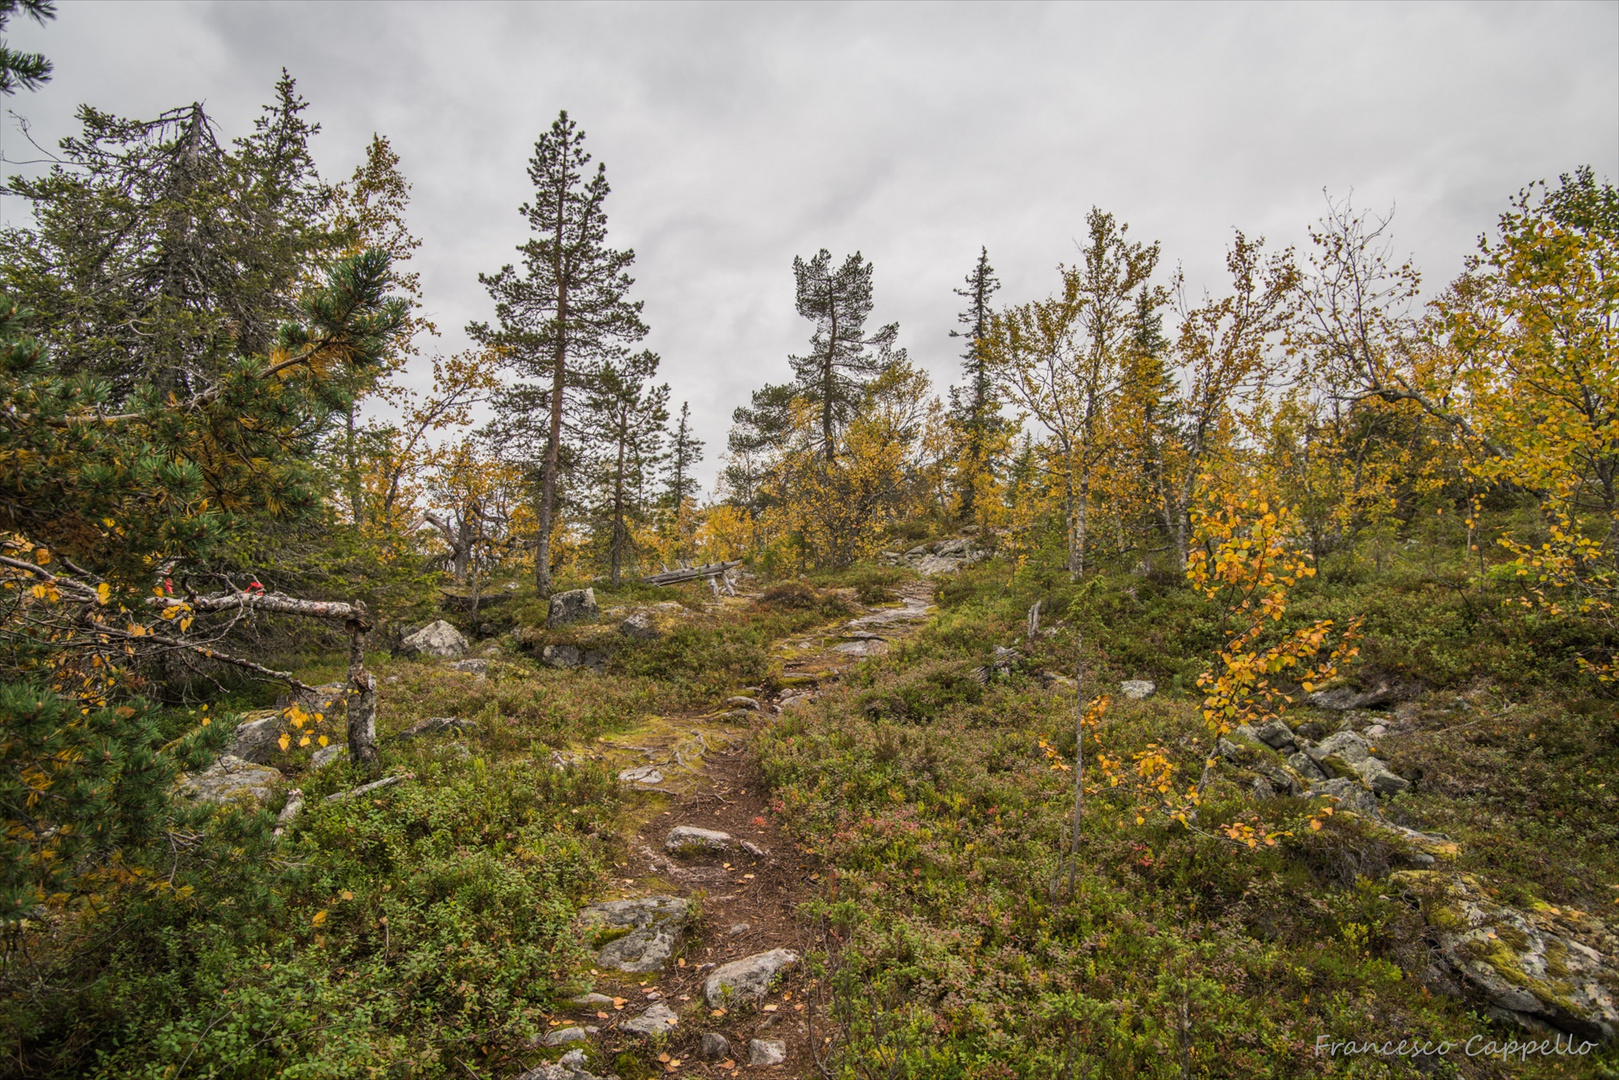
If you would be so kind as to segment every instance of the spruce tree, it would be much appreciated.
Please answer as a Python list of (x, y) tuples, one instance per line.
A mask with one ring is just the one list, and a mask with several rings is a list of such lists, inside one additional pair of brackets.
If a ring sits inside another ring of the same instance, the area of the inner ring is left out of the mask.
[(668, 484), (665, 494), (665, 501), (677, 511), (688, 498), (694, 499), (698, 495), (699, 485), (692, 473), (703, 457), (704, 442), (696, 438), (691, 428), (689, 417), (689, 402), (683, 402), (675, 429), (671, 434), (667, 470)]
[(221, 146), (214, 123), (199, 103), (170, 110), (151, 120), (127, 120), (86, 106), (80, 108), (81, 134), (61, 141), (61, 163), (38, 178), (11, 177), (7, 188), (32, 204), (34, 227), (8, 229), (0, 238), (0, 287), (35, 315), (34, 331), (50, 348), (51, 362), (62, 374), (86, 373), (106, 381), (118, 402), (150, 386), (185, 397), (217, 376), (240, 356), (267, 354), (282, 323), (297, 318), (296, 297), (309, 266), (336, 254), (340, 245), (327, 224), (330, 190), (319, 180), (307, 143), (319, 129), (302, 116), (307, 107), (285, 71), (250, 135)]
[(867, 385), (892, 363), (903, 358), (903, 351), (893, 348), (898, 335), (898, 323), (887, 324), (868, 337), (864, 328), (873, 306), (873, 266), (856, 251), (834, 270), (829, 252), (824, 248), (808, 261), (795, 257), (796, 303), (799, 314), (815, 324), (807, 354), (789, 357), (795, 377), (794, 394), (810, 403), (819, 415), (822, 454), (828, 462), (835, 460), (838, 435), (853, 415)]
[(520, 437), (519, 429), (534, 427), (534, 407), (545, 409), (545, 429), (537, 440), (542, 446), (537, 511), (536, 584), (543, 595), (551, 590), (550, 535), (557, 505), (565, 423), (580, 394), (590, 389), (593, 371), (605, 362), (621, 360), (627, 347), (646, 335), (639, 302), (627, 300), (634, 252), (608, 247), (604, 203), (609, 190), (604, 164), (589, 172), (590, 155), (584, 148), (584, 134), (564, 111), (537, 142), (527, 170), (536, 192), (520, 209), (533, 234), (518, 250), (522, 253), (522, 271), (508, 263), (497, 274), (479, 276), (495, 303), (496, 325), (473, 323), (467, 331), (479, 343), (504, 349), (512, 370), (522, 379), (543, 380), (543, 385), (525, 384), (496, 404), (502, 414), (493, 430)]
[(950, 419), (961, 434), (961, 464), (957, 478), (961, 518), (970, 519), (974, 511), (975, 478), (986, 466), (988, 442), (1006, 426), (1001, 416), (986, 348), (992, 314), (991, 299), (1000, 286), (987, 257), (987, 247), (981, 247), (981, 253), (963, 288), (953, 290), (969, 302), (957, 319), (967, 330), (952, 330), (949, 336), (966, 338), (966, 348), (962, 355), (966, 384), (962, 388), (950, 387)]

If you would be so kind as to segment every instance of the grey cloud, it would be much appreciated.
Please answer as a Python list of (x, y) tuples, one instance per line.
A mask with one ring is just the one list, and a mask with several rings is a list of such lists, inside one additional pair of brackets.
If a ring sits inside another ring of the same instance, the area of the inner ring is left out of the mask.
[[(346, 175), (373, 130), (390, 136), (415, 187), (411, 221), (424, 240), (420, 270), (448, 350), (462, 345), (461, 326), (490, 312), (476, 276), (515, 258), (531, 143), (562, 107), (578, 118), (615, 188), (608, 210), (616, 242), (637, 248), (637, 287), (677, 401), (689, 397), (713, 466), (733, 409), (760, 383), (786, 377), (785, 358), (806, 336), (792, 305), (792, 256), (860, 249), (876, 263), (877, 319), (901, 322), (902, 340), (942, 387), (956, 374), (955, 287), (984, 243), (1013, 301), (1046, 294), (1093, 204), (1112, 210), (1185, 267), (1190, 290), (1218, 289), (1231, 228), (1300, 246), (1328, 188), (1371, 208), (1398, 204), (1397, 237), (1437, 286), (1450, 278), (1517, 188), (1588, 162), (1610, 178), (1619, 175), (1619, 4), (1066, 5), (118, 5), (69, 2), (44, 30), (19, 24), (13, 38), (54, 58), (59, 75), (43, 92), (9, 101), (45, 142), (69, 132), (78, 101), (135, 115), (204, 98), (229, 132), (246, 126), (283, 64), (295, 74), (324, 130), (316, 152), (328, 176)], [(15, 131), (6, 132), (5, 153), (19, 158)]]

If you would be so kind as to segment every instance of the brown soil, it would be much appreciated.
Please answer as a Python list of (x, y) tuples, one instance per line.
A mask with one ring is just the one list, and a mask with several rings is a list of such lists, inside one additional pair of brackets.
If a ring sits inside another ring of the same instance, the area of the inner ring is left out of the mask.
[[(780, 947), (803, 955), (826, 948), (818, 930), (800, 919), (800, 907), (818, 892), (819, 866), (799, 851), (772, 819), (758, 774), (751, 741), (785, 707), (793, 708), (867, 654), (917, 629), (932, 588), (920, 581), (903, 587), (904, 608), (881, 608), (851, 622), (793, 637), (783, 645), (783, 674), (799, 678), (777, 698), (754, 694), (763, 710), (743, 716), (664, 718), (661, 725), (606, 742), (592, 756), (606, 755), (622, 768), (651, 761), (671, 774), (662, 784), (632, 785), (647, 795), (630, 798), (628, 844), (617, 897), (671, 893), (699, 900), (701, 918), (689, 931), (675, 966), (664, 972), (637, 976), (603, 969), (592, 972), (596, 990), (623, 1004), (575, 1007), (554, 1017), (554, 1026), (599, 1026), (592, 1040), (611, 1059), (624, 1050), (642, 1047), (642, 1039), (616, 1032), (619, 1025), (661, 999), (681, 1017), (657, 1061), (667, 1076), (813, 1078), (821, 1075), (813, 1048), (831, 1043), (831, 1032), (816, 1009), (822, 996), (802, 961), (791, 968), (762, 1004), (716, 1013), (703, 999), (703, 982), (717, 965)], [(760, 857), (736, 850), (720, 858), (694, 859), (667, 855), (662, 848), (667, 831), (678, 824), (718, 830), (764, 849)], [(786, 1062), (776, 1066), (749, 1066), (749, 1042), (753, 1039), (781, 1039), (786, 1045)], [(730, 1040), (729, 1058), (706, 1061), (698, 1054), (702, 1034), (713, 1030)], [(623, 760), (623, 751), (637, 752), (639, 760)]]

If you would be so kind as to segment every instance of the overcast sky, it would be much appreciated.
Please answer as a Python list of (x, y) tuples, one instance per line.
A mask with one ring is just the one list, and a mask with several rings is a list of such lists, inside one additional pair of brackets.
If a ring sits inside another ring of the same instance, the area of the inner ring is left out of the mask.
[[(690, 399), (712, 476), (733, 409), (764, 381), (783, 381), (810, 328), (794, 311), (793, 256), (860, 251), (875, 264), (876, 322), (899, 321), (902, 342), (942, 388), (958, 375), (955, 288), (985, 245), (1011, 303), (1049, 294), (1093, 204), (1116, 213), (1138, 238), (1162, 240), (1166, 271), (1182, 264), (1191, 290), (1218, 290), (1231, 229), (1300, 246), (1327, 190), (1370, 208), (1396, 207), (1396, 241), (1437, 287), (1450, 278), (1517, 188), (1588, 163), (1604, 178), (1619, 178), (1619, 3), (969, 5), (249, 3), (61, 3), (55, 23), (12, 22), (11, 45), (46, 52), (57, 68), (50, 85), (7, 102), (47, 145), (72, 131), (79, 102), (137, 118), (201, 99), (227, 136), (245, 132), (284, 65), (295, 77), (322, 128), (314, 153), (328, 179), (346, 177), (374, 131), (390, 138), (414, 187), (410, 223), (424, 242), (417, 261), (444, 352), (465, 345), (464, 325), (493, 311), (475, 276), (514, 259), (532, 143), (564, 107), (579, 123), (614, 190), (607, 207), (613, 242), (636, 250), (636, 290), (676, 403)], [(9, 118), (3, 148), (8, 158), (28, 157)], [(7, 223), (23, 212), (8, 198)]]

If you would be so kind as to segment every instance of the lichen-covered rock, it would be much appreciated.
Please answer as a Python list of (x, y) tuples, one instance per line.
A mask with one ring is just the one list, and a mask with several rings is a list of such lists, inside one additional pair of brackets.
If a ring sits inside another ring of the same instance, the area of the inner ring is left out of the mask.
[(482, 676), (487, 676), (490, 660), (483, 658), (477, 658), (451, 662), (447, 666), (450, 670)]
[(1279, 719), (1273, 719), (1253, 730), (1253, 736), (1274, 750), (1285, 752), (1292, 750), (1296, 745), (1293, 731)]
[(790, 950), (778, 948), (725, 964), (708, 977), (704, 985), (705, 998), (711, 1008), (753, 1004), (763, 999), (776, 977), (799, 960), (798, 955)]
[(586, 1068), (586, 1059), (582, 1049), (576, 1048), (567, 1052), (555, 1063), (543, 1063), (520, 1075), (516, 1080), (619, 1080), (616, 1074), (597, 1075)]
[(553, 628), (562, 626), (588, 618), (593, 618), (600, 613), (592, 588), (586, 588), (555, 593), (549, 600), (547, 626)]
[(1310, 797), (1323, 796), (1332, 798), (1336, 806), (1374, 818), (1379, 816), (1375, 795), (1355, 779), (1336, 777), (1331, 779), (1318, 781), (1310, 785), (1306, 792)]
[(1310, 782), (1327, 779), (1327, 776), (1310, 756), (1302, 751), (1296, 751), (1288, 755), (1287, 762), (1290, 767)]
[(1120, 683), (1120, 692), (1126, 698), (1133, 700), (1143, 700), (1153, 695), (1156, 689), (1155, 683), (1145, 680), (1127, 680)]
[(348, 755), (348, 749), (347, 744), (332, 743), (315, 751), (311, 758), (310, 771), (317, 771)]
[(699, 1052), (702, 1057), (709, 1060), (718, 1061), (729, 1057), (731, 1053), (731, 1045), (728, 1039), (722, 1034), (715, 1032), (707, 1032), (702, 1036)]
[(546, 1034), (542, 1040), (543, 1045), (552, 1046), (566, 1045), (571, 1043), (587, 1041), (588, 1035), (584, 1028), (577, 1026), (569, 1026), (556, 1029)]
[(761, 708), (758, 700), (750, 696), (737, 695), (727, 699), (725, 705), (729, 708), (757, 711)]
[(1306, 748), (1306, 752), (1317, 762), (1322, 762), (1331, 757), (1338, 757), (1351, 764), (1363, 761), (1371, 756), (1371, 746), (1363, 737), (1352, 731), (1340, 731), (1329, 736), (1313, 746)]
[(619, 1030), (632, 1034), (648, 1037), (654, 1037), (670, 1034), (678, 1025), (678, 1017), (667, 1005), (660, 1001), (653, 1004), (638, 1016), (621, 1024)]
[(670, 960), (688, 923), (689, 909), (686, 899), (670, 896), (650, 896), (589, 905), (580, 912), (580, 925), (598, 941), (611, 937), (600, 949), (597, 958), (602, 966), (632, 973), (659, 971)]
[(619, 632), (625, 636), (638, 640), (651, 640), (661, 636), (654, 613), (646, 610), (634, 611), (620, 623)]
[(398, 651), (405, 656), (426, 656), (442, 659), (458, 659), (467, 652), (468, 643), (456, 628), (444, 620), (436, 620), (404, 639)]
[(749, 1065), (777, 1065), (786, 1061), (786, 1046), (784, 1040), (776, 1039), (752, 1039), (749, 1045)]
[(282, 719), (280, 710), (266, 710), (252, 714), (238, 725), (225, 748), (225, 753), (255, 764), (267, 764), (280, 750), (278, 741), (281, 733)]
[(1361, 780), (1370, 787), (1372, 791), (1379, 795), (1390, 796), (1410, 790), (1411, 783), (1387, 767), (1386, 763), (1375, 757), (1369, 757), (1363, 761), (1356, 763), (1354, 767)]
[(1397, 689), (1385, 682), (1367, 691), (1359, 691), (1346, 686), (1309, 694), (1308, 701), (1318, 707), (1340, 712), (1361, 709), (1381, 708), (1393, 703), (1398, 696)]
[(736, 844), (735, 838), (726, 832), (679, 824), (669, 831), (664, 843), (665, 851), (672, 854), (689, 857), (724, 854)]
[(1426, 923), (1435, 931), (1440, 955), (1462, 980), (1488, 999), (1492, 1015), (1531, 1027), (1547, 1026), (1599, 1041), (1612, 1041), (1619, 1032), (1619, 970), (1614, 965), (1619, 939), (1603, 921), (1578, 910), (1540, 903), (1525, 911), (1496, 902), (1487, 886), (1474, 876), (1434, 870), (1412, 870), (1393, 873), (1388, 880), (1417, 900)]
[(233, 755), (227, 754), (218, 759), (210, 767), (194, 776), (184, 774), (177, 783), (177, 792), (187, 798), (218, 804), (241, 803), (252, 805), (262, 804), (273, 796), (284, 778), (278, 769), (251, 763)]
[(542, 662), (552, 667), (563, 669), (571, 669), (580, 666), (581, 660), (581, 650), (574, 645), (547, 645), (542, 648), (541, 655)]

